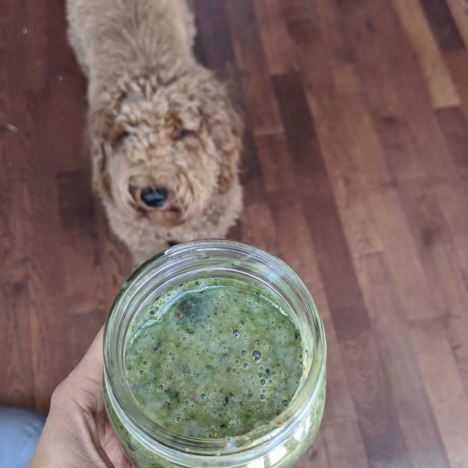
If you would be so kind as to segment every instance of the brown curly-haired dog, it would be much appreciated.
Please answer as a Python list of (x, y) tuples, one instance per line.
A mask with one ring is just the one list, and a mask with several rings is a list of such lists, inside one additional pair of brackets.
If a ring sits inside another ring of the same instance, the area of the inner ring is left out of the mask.
[(129, 247), (137, 264), (173, 243), (208, 237), (222, 237), (234, 223), (241, 209), (241, 189), (238, 178), (238, 167), (242, 136), (241, 121), (229, 102), (224, 88), (211, 73), (197, 63), (192, 51), (195, 30), (193, 18), (184, 0), (68, 0), (69, 38), (88, 81), (89, 118), (88, 123), (93, 165), (94, 186), (104, 203), (110, 224), (114, 231)]

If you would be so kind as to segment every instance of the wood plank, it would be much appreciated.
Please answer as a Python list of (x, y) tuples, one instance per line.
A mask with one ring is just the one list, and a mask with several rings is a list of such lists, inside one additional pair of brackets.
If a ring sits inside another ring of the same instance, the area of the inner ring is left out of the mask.
[(407, 325), (404, 319), (404, 306), (398, 297), (385, 254), (378, 253), (361, 257), (355, 260), (357, 274), (362, 288), (366, 304), (371, 318), (376, 339), (389, 380), (392, 394), (394, 398), (399, 421), (413, 468), (445, 468), (449, 466), (431, 406), (427, 396)]
[(452, 239), (461, 236), (468, 235), (468, 215), (466, 212), (464, 205), (464, 197), (462, 193), (449, 184), (431, 184), (431, 190), (437, 195), (438, 202), (442, 209), (442, 214), (444, 218), (445, 222), (449, 229)]
[[(249, 242), (255, 243), (254, 239), (260, 239), (265, 238), (266, 245), (263, 246), (268, 250), (267, 245), (271, 248), (273, 252), (277, 252), (276, 237), (266, 193), (260, 164), (254, 139), (248, 130), (245, 136), (245, 145), (243, 157), (243, 163), (241, 167), (240, 179), (243, 190), (244, 210), (241, 214), (241, 223), (243, 226), (243, 239)], [(258, 210), (266, 216), (264, 227), (270, 231), (263, 234), (261, 229), (257, 229), (255, 216)], [(251, 206), (254, 206), (251, 213), (245, 214), (245, 210)]]
[(443, 216), (435, 195), (424, 180), (407, 180), (400, 188), (408, 218), (411, 222), (414, 234), (418, 242), (422, 260), (435, 301), (434, 305), (445, 315), (445, 322), (449, 339), (456, 358), (459, 374), (468, 396), (468, 340), (468, 317), (466, 310), (468, 303), (468, 294), (464, 287), (459, 266), (452, 243), (449, 230), (445, 224)]
[(392, 81), (393, 73), (383, 58), (384, 50), (379, 42), (379, 34), (370, 16), (365, 0), (355, 0), (349, 1), (341, 0), (337, 2), (339, 8), (339, 14), (342, 18), (346, 37), (354, 52), (356, 67), (363, 85), (368, 104), (374, 115), (389, 117), (395, 117), (401, 109), (400, 101), (397, 97), (397, 90)]
[(461, 277), (464, 283), (466, 291), (468, 288), (468, 216), (466, 212), (464, 199), (466, 198), (451, 186), (447, 184), (438, 184), (431, 187), (442, 210), (442, 215), (451, 237), (455, 249), (459, 267), (461, 270)]
[(455, 183), (460, 183), (431, 106), (425, 82), (421, 72), (413, 58), (412, 45), (408, 41), (402, 29), (401, 24), (391, 3), (379, 0), (367, 3), (369, 11), (369, 16), (373, 23), (374, 31), (379, 31), (376, 40), (380, 42), (381, 54), (381, 59), (387, 69), (386, 78), (389, 82), (389, 86), (393, 86), (396, 92), (395, 97), (397, 105), (395, 109), (407, 122), (420, 156), (420, 162), (427, 176), (436, 181), (446, 180)]
[(31, 330), (33, 347), (32, 351), (34, 370), (34, 385), (36, 396), (36, 409), (43, 411), (48, 409), (50, 397), (56, 386), (67, 376), (71, 369), (70, 333), (67, 304), (65, 293), (64, 274), (61, 240), (61, 229), (58, 213), (58, 201), (55, 174), (48, 160), (42, 156), (48, 154), (47, 142), (54, 135), (45, 135), (36, 123), (40, 121), (39, 114), (38, 97), (31, 94), (26, 96), (25, 109), (23, 116), (23, 125), (31, 140), (28, 153), (28, 163), (26, 176), (27, 190), (26, 211), (26, 248), (30, 294)]
[(255, 244), (273, 253), (278, 253), (278, 248), (276, 236), (276, 227), (274, 224), (263, 181), (261, 167), (254, 139), (250, 132), (246, 132), (244, 155), (244, 162), (241, 173), (241, 181), (244, 191), (244, 209), (241, 215), (243, 241), (250, 243)]
[[(345, 116), (346, 126), (352, 147), (357, 148), (353, 153), (353, 161), (361, 177), (366, 190), (377, 190), (382, 187), (386, 187), (394, 185), (395, 181), (395, 177), (389, 169), (389, 165), (386, 156), (383, 145), (383, 141), (378, 131), (379, 127), (370, 110), (367, 106), (365, 100), (357, 94), (342, 94), (338, 105), (347, 109)], [(405, 137), (402, 134), (400, 141), (404, 141)], [(394, 134), (399, 133), (401, 127), (394, 132)], [(361, 138), (365, 135), (367, 135), (366, 139)], [(408, 164), (415, 164), (413, 161)]]
[(10, 109), (11, 104), (15, 97), (15, 91), (11, 84), (11, 77), (18, 67), (17, 63), (14, 57), (17, 52), (16, 48), (12, 47), (13, 40), (19, 40), (18, 36), (19, 34), (17, 26), (14, 20), (14, 11), (13, 4), (9, 3), (4, 6), (5, 10), (1, 16), (3, 23), (0, 33), (0, 56), (2, 59), (2, 65), (0, 68), (0, 133), (1, 143), (5, 145), (4, 135), (11, 133), (17, 133), (18, 127), (18, 121), (16, 127), (11, 121), (12, 117), (12, 109)]
[(30, 300), (29, 308), (31, 316), (31, 353), (34, 376), (35, 405), (38, 410), (44, 411), (48, 409), (51, 394), (60, 381), (71, 371), (70, 335), (63, 281), (64, 275), (61, 247), (54, 160), (51, 155), (56, 130), (51, 133), (46, 132), (42, 111), (42, 104), (47, 95), (47, 90), (49, 85), (46, 65), (48, 56), (47, 16), (45, 4), (40, 2), (19, 4), (17, 13), (27, 31), (19, 43), (20, 51), (17, 57), (18, 63), (18, 73), (15, 77), (17, 87), (21, 93), (21, 99), (16, 104), (21, 114), (21, 130), (25, 135), (23, 152), (27, 160), (24, 174), (26, 186), (25, 195), (25, 248), (27, 256), (27, 269)]
[(347, 92), (360, 90), (361, 84), (355, 68), (355, 59), (354, 52), (346, 36), (343, 20), (335, 0), (311, 0), (314, 9), (317, 17), (316, 22), (321, 36), (320, 45), (323, 50), (331, 69), (332, 79), (337, 92)]
[(369, 327), (369, 321), (352, 265), (350, 253), (346, 242), (325, 166), (317, 138), (314, 122), (310, 114), (300, 80), (296, 75), (277, 76), (273, 80), (280, 107), (297, 178), (298, 188), (311, 234), (326, 292), (338, 337), (350, 335), (361, 332)]
[(344, 423), (329, 425), (324, 428), (324, 435), (327, 445), (329, 457), (333, 468), (353, 468), (357, 467), (364, 468), (370, 467), (359, 426), (358, 421), (345, 421)]
[(65, 2), (55, 2), (47, 6), (47, 15), (44, 27), (47, 34), (46, 54), (43, 58), (41, 67), (45, 68), (47, 97), (44, 101), (42, 113), (43, 128), (47, 135), (55, 135), (48, 142), (49, 153), (47, 158), (59, 169), (67, 169), (90, 166), (90, 157), (84, 142), (86, 106), (86, 80), (79, 67), (68, 43), (67, 36), (63, 32), (66, 28)]
[(327, 393), (325, 410), (322, 425), (325, 427), (331, 424), (340, 424), (344, 422), (357, 419), (357, 414), (347, 378), (344, 363), (333, 326), (332, 317), (324, 293), (320, 292), (316, 284), (314, 289), (311, 289), (322, 317), (327, 335)]
[[(368, 103), (372, 116), (380, 118), (396, 118), (402, 122), (401, 129), (408, 129), (418, 153), (420, 168), (430, 177), (438, 181), (446, 180), (460, 183), (433, 111), (422, 74), (414, 60), (411, 45), (406, 38), (392, 5), (378, 0), (367, 4), (359, 4), (359, 14), (348, 15), (344, 14), (348, 37), (353, 44), (356, 56), (357, 69), (363, 81)], [(410, 141), (403, 133), (399, 141)]]
[[(6, 405), (12, 405), (33, 408), (35, 404), (34, 383), (31, 344), (31, 331), (29, 307), (29, 291), (27, 278), (26, 257), (23, 220), (24, 212), (24, 195), (25, 191), (24, 182), (20, 181), (18, 177), (10, 174), (8, 183), (1, 173), (0, 180), (6, 193), (0, 201), (0, 234), (2, 241), (0, 252), (2, 257), (2, 268), (0, 272), (0, 279), (2, 286), (2, 290), (0, 294), (0, 307), (2, 312), (0, 316), (1, 341), (0, 350), (3, 360), (0, 372), (0, 380), (3, 384), (0, 393), (1, 402)], [(6, 163), (5, 152), (0, 143), (0, 161), (2, 165)], [(14, 154), (11, 147), (10, 154)]]
[[(301, 65), (301, 74), (304, 80), (307, 99), (317, 125), (317, 133), (345, 234), (352, 255), (360, 255), (370, 252), (378, 251), (382, 248), (373, 217), (362, 184), (362, 177), (358, 173), (353, 160), (354, 156), (359, 157), (362, 153), (362, 144), (358, 138), (354, 138), (347, 129), (346, 114), (343, 110), (339, 93), (334, 89), (330, 72), (323, 49), (320, 45), (317, 28), (305, 19), (288, 23), (295, 44), (298, 60)], [(333, 130), (337, 128), (342, 130), (338, 133)]]
[(416, 322), (411, 324), (411, 333), (418, 359), (419, 364), (440, 432), (451, 468), (464, 468), (468, 466), (468, 446), (466, 442), (466, 434), (468, 434), (468, 403), (445, 331), (444, 323), (438, 319), (433, 320)]
[(196, 46), (199, 42), (197, 53), (202, 54), (203, 64), (215, 72), (217, 77), (225, 83), (230, 98), (234, 105), (242, 116), (244, 115), (245, 103), (245, 98), (243, 92), (240, 72), (237, 66), (233, 48), (233, 44), (229, 30), (224, 7), (223, 2), (215, 0), (194, 0), (197, 16), (197, 26), (198, 30)]
[[(363, 175), (366, 186), (371, 192), (369, 199), (384, 247), (389, 253), (390, 268), (397, 283), (398, 292), (403, 302), (407, 305), (406, 310), (409, 317), (417, 317), (421, 314), (428, 314), (432, 313), (430, 297), (430, 293), (421, 263), (405, 218), (397, 190), (392, 188), (392, 178), (389, 173), (379, 141), (374, 139), (373, 152), (356, 152), (355, 162), (359, 171)], [(343, 94), (340, 101), (340, 108), (347, 109), (346, 115), (349, 128), (349, 137), (357, 140), (358, 144), (369, 146), (375, 133), (372, 121), (372, 115), (360, 96), (356, 94)], [(389, 107), (381, 91), (371, 84), (375, 89), (374, 100), (375, 112), (379, 110), (387, 111), (387, 121), (393, 122), (392, 112), (400, 116), (399, 104), (395, 107)], [(349, 25), (353, 34), (358, 34), (358, 25), (362, 29), (370, 18), (366, 18), (366, 10), (360, 10), (360, 14), (354, 18)], [(403, 120), (396, 129), (390, 129), (393, 133), (401, 136), (403, 143), (411, 143), (406, 132)], [(412, 173), (419, 173), (422, 169), (416, 160), (411, 165), (417, 169)], [(404, 170), (397, 164), (395, 172), (404, 174)], [(360, 62), (369, 58), (357, 54)], [(386, 135), (385, 143), (390, 140), (390, 135)], [(405, 153), (401, 151), (401, 161), (403, 161)], [(369, 171), (370, 167), (369, 160), (373, 166), (373, 170)], [(363, 44), (362, 36), (359, 40), (359, 45)], [(361, 72), (367, 73), (367, 66)], [(365, 38), (371, 40), (370, 36)]]
[(355, 61), (355, 55), (350, 42), (347, 37), (343, 22), (343, 18), (335, 0), (312, 0), (317, 13), (321, 39), (321, 46), (323, 49), (330, 67), (331, 77), (336, 93), (362, 92), (361, 86), (362, 84), (356, 70)]
[(48, 79), (47, 72), (47, 52), (48, 38), (46, 32), (46, 5), (42, 2), (25, 2), (18, 5), (16, 14), (21, 23), (16, 26), (23, 33), (18, 35), (18, 51), (17, 60), (21, 61), (22, 74), (16, 76), (18, 83), (25, 88), (38, 90), (46, 88)]
[(405, 305), (405, 314), (408, 319), (439, 316), (441, 312), (433, 307), (434, 302), (416, 246), (410, 230), (397, 188), (390, 187), (370, 193), (370, 200), (385, 249), (388, 254), (388, 260), (391, 273), (395, 280), (398, 294)]
[(416, 56), (427, 84), (433, 107), (438, 108), (449, 107), (459, 105), (460, 101), (439, 49), (424, 15), (424, 12), (418, 0), (392, 0), (407, 35), (411, 41), (417, 54)]
[(441, 243), (433, 246), (433, 253), (427, 262), (432, 262), (430, 280), (433, 285), (436, 280), (439, 290), (439, 301), (444, 301), (439, 307), (444, 306), (447, 315), (446, 320), (447, 335), (455, 357), (458, 371), (467, 396), (468, 396), (468, 343), (466, 338), (468, 335), (468, 317), (466, 313), (468, 302), (468, 295), (461, 279), (459, 264), (452, 246)]
[[(351, 253), (355, 257), (384, 250), (367, 194), (357, 174), (349, 173), (346, 175), (342, 175), (330, 177), (334, 194), (348, 245)], [(328, 168), (332, 167), (335, 162), (330, 155), (329, 151), (333, 151), (333, 149), (323, 144), (323, 152)], [(352, 150), (349, 144), (350, 154)], [(335, 166), (335, 170), (340, 167)], [(329, 168), (329, 173), (333, 170)]]
[(459, 50), (463, 50), (465, 47), (462, 39), (449, 9), (446, 1), (434, 0), (420, 0), (421, 3), (436, 39), (440, 48), (444, 52)]
[(452, 17), (456, 24), (461, 37), (467, 50), (468, 46), (468, 6), (464, 0), (446, 0), (448, 6), (451, 12)]
[(389, 378), (382, 363), (382, 359), (372, 332), (367, 330), (352, 338), (344, 338), (339, 341), (348, 377), (366, 445), (371, 466), (377, 468), (392, 467), (396, 468), (411, 467), (401, 428), (399, 422), (394, 400), (390, 391), (390, 385)]
[(311, 18), (316, 19), (316, 13), (312, 3), (308, 0), (279, 0), (281, 5), (283, 15), (287, 21), (302, 18)]
[(47, 135), (55, 135), (48, 142), (50, 152), (48, 156), (49, 160), (58, 170), (64, 170), (90, 166), (91, 162), (85, 143), (85, 92), (82, 88), (81, 79), (71, 78), (49, 83), (49, 90), (42, 111), (42, 126)]
[[(46, 89), (47, 97), (44, 101), (41, 117), (43, 130), (48, 135), (55, 135), (48, 140), (48, 159), (58, 169), (71, 169), (81, 167), (90, 167), (91, 161), (85, 144), (86, 88), (85, 79), (70, 52), (69, 46), (65, 43), (66, 37), (62, 35), (58, 38), (53, 38), (56, 34), (51, 37), (51, 42), (48, 46), (49, 50), (47, 55), (50, 59), (47, 64), (47, 80)], [(49, 19), (55, 17), (51, 11)]]
[(296, 67), (292, 46), (291, 39), (288, 34), (283, 13), (281, 9), (280, 0), (253, 0), (253, 4), (255, 11), (260, 34), (271, 74), (283, 74), (295, 71)]
[(424, 171), (420, 161), (419, 153), (405, 118), (389, 116), (387, 117), (374, 116), (374, 125), (383, 147), (385, 148), (385, 157), (389, 171), (395, 180), (401, 180), (414, 177), (424, 176)]
[(203, 64), (215, 72), (218, 78), (224, 81), (230, 98), (241, 115), (243, 116), (245, 107), (245, 98), (243, 92), (240, 72), (237, 66), (233, 48), (233, 44), (229, 30), (224, 7), (223, 2), (216, 0), (194, 0), (194, 5), (196, 6), (198, 31), (197, 40), (200, 44), (198, 53), (202, 53)]
[(234, 47), (237, 64), (241, 74), (244, 91), (246, 98), (246, 107), (249, 123), (253, 133), (258, 134), (281, 133), (282, 127), (278, 108), (268, 73), (268, 65), (255, 19), (255, 13), (250, 0), (239, 0), (234, 2), (227, 0), (224, 3)]
[(0, 369), (0, 401), (6, 405), (15, 405), (33, 408), (35, 404), (34, 383), (31, 349), (31, 335), (27, 270), (27, 257), (25, 247), (25, 184), (23, 175), (27, 160), (25, 148), (29, 141), (24, 133), (18, 130), (22, 120), (21, 109), (18, 108), (19, 95), (13, 76), (18, 69), (18, 64), (15, 58), (18, 48), (20, 30), (15, 20), (15, 5), (9, 3), (4, 6), (1, 15), (3, 21), (0, 30), (0, 184), (2, 188), (0, 196), (0, 256), (2, 263), (0, 270), (0, 354), (3, 360), (3, 364)]
[(235, 61), (232, 45), (232, 41), (230, 36), (227, 22), (222, 2), (215, 0), (195, 0), (194, 3), (197, 15), (198, 32), (203, 49), (203, 54), (204, 62), (212, 69), (216, 71), (219, 77), (226, 80), (232, 78), (230, 75), (230, 70)]
[(362, 84), (359, 76), (356, 69), (356, 64), (346, 64), (339, 66), (333, 66), (332, 71), (333, 82), (337, 93), (355, 93), (362, 94)]
[[(319, 135), (323, 147), (335, 148), (326, 162), (333, 156), (335, 163), (327, 165), (335, 168), (333, 173), (349, 176), (358, 168), (361, 178), (368, 187), (378, 187), (387, 185), (394, 182), (388, 170), (381, 144), (373, 126), (372, 117), (359, 94), (352, 93), (338, 93), (334, 85), (317, 27), (307, 20), (289, 22), (289, 29), (294, 41), (298, 62), (301, 66), (301, 76), (303, 80), (308, 102), (318, 126), (320, 126)], [(341, 132), (334, 132), (335, 127), (340, 128)], [(353, 159), (349, 158), (348, 153), (353, 154)], [(347, 112), (342, 112), (342, 108), (347, 108)]]
[(265, 192), (264, 183), (262, 179), (262, 171), (255, 143), (255, 139), (251, 132), (247, 129), (244, 136), (244, 148), (240, 171), (240, 181), (246, 193), (244, 197), (245, 204), (251, 203), (255, 201), (265, 201)]
[(266, 191), (269, 193), (295, 193), (296, 184), (294, 171), (291, 159), (288, 151), (287, 140), (284, 134), (275, 134), (271, 135), (263, 135), (255, 137), (255, 144), (257, 149), (258, 159), (260, 165)]
[[(26, 147), (30, 142), (24, 133), (6, 132), (0, 135), (0, 184), (2, 191), (0, 198), (0, 254), (2, 261), (0, 272), (0, 351), (3, 361), (0, 371), (0, 399), (3, 404), (33, 408), (35, 404), (34, 381), (31, 346), (31, 334), (26, 244), (24, 218), (25, 220), (25, 197), (26, 189), (23, 175)], [(15, 120), (21, 121), (22, 115), (17, 106), (18, 100), (16, 96), (10, 101), (6, 95), (11, 88), (2, 66), (0, 72), (1, 81), (5, 86), (0, 87), (0, 101), (8, 104), (3, 109), (8, 121)], [(0, 30), (0, 54), (5, 51), (3, 39), (12, 36), (12, 24)]]
[(333, 69), (337, 69), (342, 73), (348, 69), (348, 65), (354, 64), (355, 59), (354, 52), (349, 41), (347, 39), (345, 29), (343, 26), (343, 20), (335, 0), (312, 0), (316, 11), (321, 32), (322, 42), (326, 55)]
[(462, 107), (466, 117), (468, 118), (468, 53), (464, 50), (462, 51), (455, 51), (444, 54), (444, 56), (447, 66), (451, 73), (454, 82), (461, 99)]
[[(367, 191), (377, 190), (383, 187), (391, 186), (395, 184), (395, 177), (390, 171), (383, 145), (383, 142), (378, 132), (379, 127), (374, 120), (365, 100), (357, 94), (353, 93), (349, 94), (341, 94), (338, 103), (338, 107), (343, 108), (347, 110), (344, 116), (350, 147), (353, 148), (352, 155), (352, 160), (355, 167), (360, 175), (362, 182)], [(395, 133), (402, 129), (400, 127)], [(404, 140), (404, 135), (400, 137)], [(366, 138), (362, 137), (366, 134)]]
[(436, 114), (438, 121), (443, 133), (456, 167), (460, 174), (464, 176), (468, 175), (468, 130), (467, 119), (460, 107), (454, 107), (450, 108), (437, 110)]
[(269, 205), (266, 203), (260, 203), (253, 203), (245, 207), (241, 215), (241, 220), (243, 228), (242, 233), (244, 241), (258, 246), (273, 253), (277, 253), (278, 250), (276, 238), (276, 232), (274, 223), (271, 216)]
[(98, 259), (98, 247), (94, 208), (92, 197), (89, 171), (84, 168), (65, 172), (59, 172), (57, 179), (61, 227), (65, 276), (65, 283), (69, 311), (73, 313), (86, 313), (103, 308), (104, 297), (102, 279), (102, 272)]
[(364, 0), (336, 0), (336, 4), (343, 12), (346, 16), (353, 17), (358, 17), (366, 14), (367, 10), (366, 9), (366, 5)]
[(256, 244), (265, 249), (274, 253), (278, 253), (278, 248), (276, 238), (276, 227), (274, 224), (264, 185), (260, 163), (253, 135), (247, 130), (245, 138), (245, 144), (242, 168), (241, 173), (241, 182), (243, 187), (244, 209), (241, 215), (242, 232), (243, 240), (249, 243)]

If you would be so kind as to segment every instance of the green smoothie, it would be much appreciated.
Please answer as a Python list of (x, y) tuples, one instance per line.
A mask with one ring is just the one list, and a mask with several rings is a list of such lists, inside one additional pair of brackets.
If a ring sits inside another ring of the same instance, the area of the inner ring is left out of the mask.
[(267, 424), (284, 410), (293, 399), (303, 373), (302, 355), (306, 352), (299, 331), (287, 315), (268, 294), (243, 281), (224, 278), (205, 278), (182, 284), (156, 299), (151, 308), (134, 324), (125, 352), (127, 379), (137, 404), (149, 418), (174, 432), (187, 436), (202, 438), (223, 438), (243, 435), (260, 426)]

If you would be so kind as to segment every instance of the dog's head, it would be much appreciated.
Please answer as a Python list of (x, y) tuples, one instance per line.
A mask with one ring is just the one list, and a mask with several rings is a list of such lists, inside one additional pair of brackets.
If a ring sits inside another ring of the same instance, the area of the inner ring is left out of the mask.
[(112, 92), (104, 92), (92, 100), (89, 116), (89, 128), (94, 169), (94, 185), (99, 195), (128, 216), (147, 217), (158, 228), (170, 228), (180, 224), (207, 206), (211, 197), (228, 191), (236, 177), (242, 137), (241, 121), (228, 101), (224, 87), (204, 68), (196, 66), (180, 77), (161, 83), (155, 78), (123, 79)]

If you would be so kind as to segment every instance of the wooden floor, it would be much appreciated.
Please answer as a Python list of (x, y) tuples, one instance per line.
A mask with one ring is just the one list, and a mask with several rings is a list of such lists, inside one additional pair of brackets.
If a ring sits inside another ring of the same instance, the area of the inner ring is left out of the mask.
[[(232, 235), (276, 252), (298, 272), (313, 292), (326, 325), (328, 344), (328, 399), (323, 425), (314, 444), (298, 468), (467, 468), (468, 462), (468, 8), (464, 0), (193, 0), (199, 31), (197, 50), (200, 60), (232, 83), (233, 94), (244, 108), (248, 127), (242, 177), (245, 190), (245, 210)], [(90, 164), (82, 143), (86, 86), (65, 39), (64, 8), (60, 1), (0, 1), (0, 402), (47, 410), (51, 392), (79, 360), (102, 323), (114, 293), (130, 271), (129, 255), (110, 233), (101, 208), (90, 192)]]

